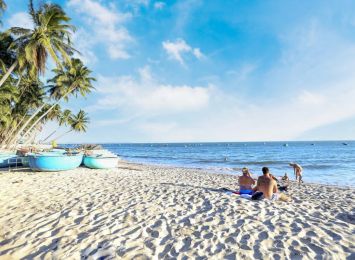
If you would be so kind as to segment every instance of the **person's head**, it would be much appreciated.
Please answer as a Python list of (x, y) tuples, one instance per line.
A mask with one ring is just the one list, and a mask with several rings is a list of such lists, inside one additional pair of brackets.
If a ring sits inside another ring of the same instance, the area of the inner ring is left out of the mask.
[(269, 174), (269, 168), (268, 167), (264, 167), (263, 166), (262, 171), (264, 175)]
[(243, 176), (249, 176), (250, 175), (249, 170), (248, 168), (244, 167), (243, 169), (242, 167), (242, 172)]
[(290, 163), (288, 164), (293, 167), (293, 166), (296, 164), (292, 162)]

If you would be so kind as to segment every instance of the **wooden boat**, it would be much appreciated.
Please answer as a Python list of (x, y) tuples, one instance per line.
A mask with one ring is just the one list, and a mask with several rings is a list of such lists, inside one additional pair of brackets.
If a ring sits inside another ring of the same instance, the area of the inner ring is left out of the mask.
[(97, 154), (93, 154), (91, 155), (85, 155), (83, 161), (84, 165), (89, 168), (96, 169), (104, 169), (113, 168), (117, 167), (118, 159), (118, 157), (114, 155), (109, 155), (111, 156)]
[(53, 153), (49, 153), (31, 154), (28, 155), (29, 163), (30, 168), (34, 171), (62, 171), (74, 169), (80, 166), (83, 158), (83, 154), (81, 153), (67, 154)]

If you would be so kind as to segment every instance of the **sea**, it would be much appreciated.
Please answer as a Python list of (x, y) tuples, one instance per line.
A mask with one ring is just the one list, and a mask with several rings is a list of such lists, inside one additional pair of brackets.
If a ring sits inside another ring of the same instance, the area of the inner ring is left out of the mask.
[(262, 174), (260, 169), (266, 165), (275, 176), (283, 176), (286, 172), (292, 180), (294, 177), (293, 170), (289, 165), (290, 161), (300, 164), (303, 168), (303, 181), (308, 182), (355, 187), (355, 141), (324, 141), (310, 142), (229, 142), (207, 143), (166, 143), (102, 144), (102, 146), (118, 155), (123, 159), (131, 162), (155, 165), (171, 166), (203, 169), (215, 173), (222, 173), (239, 175), (243, 167), (248, 167), (255, 177)]

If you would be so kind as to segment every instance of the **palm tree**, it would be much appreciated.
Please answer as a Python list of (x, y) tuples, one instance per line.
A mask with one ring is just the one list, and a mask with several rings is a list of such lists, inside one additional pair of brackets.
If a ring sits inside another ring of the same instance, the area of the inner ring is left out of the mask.
[(73, 116), (72, 112), (69, 109), (65, 109), (60, 115), (58, 119), (58, 128), (55, 130), (49, 135), (46, 138), (41, 141), (42, 143), (49, 139), (50, 137), (58, 131), (61, 126), (65, 125), (65, 126), (69, 125)]
[(5, 10), (6, 8), (6, 3), (2, 0), (0, 0), (0, 8), (1, 10)]
[[(30, 143), (32, 140), (31, 136), (31, 132), (33, 132), (33, 129), (39, 128), (38, 125), (42, 126), (48, 121), (59, 121), (62, 115), (62, 111), (60, 105), (58, 104), (56, 104), (50, 112), (46, 114), (46, 116), (41, 120), (40, 124), (38, 124), (30, 130), (26, 132), (26, 135), (23, 135), (22, 138), (25, 138), (27, 141), (24, 143), (26, 144)], [(45, 113), (51, 105), (47, 103), (43, 110), (43, 113)]]
[[(24, 126), (23, 122), (27, 121), (31, 118), (34, 113), (33, 111), (40, 107), (44, 108), (42, 107), (46, 104), (43, 102), (44, 98), (44, 92), (43, 83), (38, 79), (33, 80), (31, 77), (23, 76), (21, 83), (17, 86), (19, 93), (18, 102), (16, 102), (11, 112), (11, 118), (12, 120), (11, 127), (9, 127), (5, 133), (6, 138), (1, 142), (1, 145), (10, 144), (14, 142), (20, 128)], [(6, 81), (5, 86), (8, 85), (10, 81)], [(4, 86), (0, 89), (0, 93), (1, 93)]]
[(0, 88), (17, 66), (21, 69), (25, 67), (26, 64), (31, 66), (31, 75), (44, 74), (48, 55), (55, 61), (57, 67), (61, 67), (61, 58), (68, 62), (70, 61), (69, 56), (75, 51), (72, 46), (71, 39), (71, 35), (75, 28), (68, 23), (70, 19), (59, 5), (48, 3), (41, 5), (38, 11), (34, 9), (32, 0), (30, 0), (29, 9), (30, 14), (34, 23), (34, 29), (28, 29), (17, 27), (11, 27), (8, 32), (17, 37), (14, 42), (10, 47), (17, 53), (17, 59), (10, 67), (0, 81)]
[(15, 52), (9, 50), (10, 45), (13, 44), (14, 40), (12, 36), (6, 33), (4, 33), (0, 32), (0, 72), (1, 74), (5, 72), (7, 67), (10, 67), (16, 60), (16, 56)]
[(5, 2), (2, 0), (0, 0), (0, 14), (4, 11), (5, 11), (7, 7)]
[(19, 90), (12, 83), (14, 82), (12, 78), (10, 82), (9, 80), (0, 90), (0, 140), (3, 140), (5, 138), (7, 129), (11, 125), (12, 119), (12, 111), (15, 105), (19, 100)]
[[(52, 71), (56, 73), (56, 76), (52, 79), (48, 81), (55, 84), (49, 86), (49, 93), (51, 98), (57, 100), (47, 111), (47, 112), (38, 118), (27, 131), (25, 135), (38, 123), (42, 120), (42, 118), (54, 108), (54, 106), (64, 99), (67, 101), (70, 94), (76, 95), (77, 97), (79, 93), (81, 96), (85, 96), (94, 88), (92, 85), (92, 81), (95, 81), (96, 78), (90, 77), (91, 71), (78, 59), (73, 58), (70, 63), (66, 63), (62, 68), (57, 68)], [(27, 125), (21, 129), (21, 133), (22, 132)]]
[(89, 123), (89, 118), (87, 114), (82, 110), (80, 110), (77, 115), (72, 116), (70, 120), (70, 125), (71, 129), (54, 139), (54, 140), (58, 140), (59, 139), (65, 135), (73, 131), (78, 132), (86, 132), (88, 123)]
[[(7, 7), (5, 2), (2, 0), (0, 0), (0, 17), (4, 11), (5, 11)], [(0, 19), (0, 21), (0, 26), (2, 23)]]

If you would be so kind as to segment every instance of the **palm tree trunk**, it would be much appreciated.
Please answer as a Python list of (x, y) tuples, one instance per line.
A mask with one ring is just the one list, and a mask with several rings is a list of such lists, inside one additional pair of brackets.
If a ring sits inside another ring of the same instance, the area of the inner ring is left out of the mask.
[(17, 66), (18, 65), (18, 61), (15, 61), (5, 74), (1, 79), (0, 82), (0, 87), (1, 87), (11, 74), (13, 71)]
[(45, 103), (39, 108), (35, 111), (35, 112), (25, 123), (16, 133), (14, 137), (10, 140), (9, 145), (11, 145), (14, 141), (18, 139), (20, 135), (23, 131), (33, 119), (43, 108), (46, 104)]
[(41, 143), (45, 142), (47, 140), (52, 136), (54, 135), (52, 134), (55, 134), (59, 128), (58, 126), (58, 129), (55, 130), (43, 140), (41, 140)]
[(34, 127), (51, 111), (57, 104), (74, 90), (74, 88), (71, 89), (63, 96), (56, 102), (43, 114), (39, 117), (25, 133), (24, 136), (26, 136), (32, 129)]
[(42, 129), (42, 127), (40, 124), (39, 127), (37, 127), (30, 132), (28, 136), (27, 140), (24, 144), (24, 145), (28, 145), (29, 143), (33, 143), (33, 142), (36, 138), (39, 133)]
[(69, 133), (73, 131), (73, 129), (70, 130), (60, 135), (52, 140), (51, 142), (55, 140), (57, 140), (61, 138)]
[[(20, 83), (22, 78), (21, 75), (20, 75), (16, 84), (16, 87), (18, 87)], [(21, 97), (21, 96), (20, 95), (20, 97)]]

